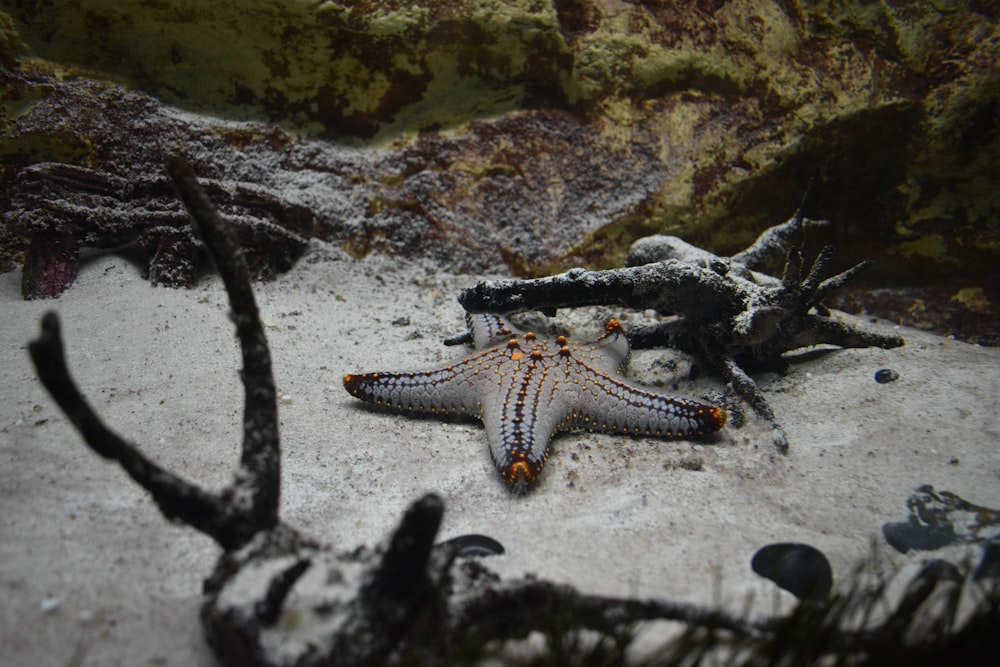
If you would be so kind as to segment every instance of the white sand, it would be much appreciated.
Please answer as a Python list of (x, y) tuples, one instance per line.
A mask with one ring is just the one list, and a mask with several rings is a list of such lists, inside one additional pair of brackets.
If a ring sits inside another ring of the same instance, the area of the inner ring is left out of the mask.
[[(654, 595), (709, 604), (717, 593), (724, 604), (738, 608), (752, 591), (758, 611), (771, 612), (775, 588), (749, 571), (753, 551), (772, 541), (803, 541), (822, 549), (840, 575), (867, 556), (883, 522), (904, 519), (904, 501), (917, 485), (929, 483), (985, 506), (1000, 507), (1000, 352), (908, 330), (904, 349), (835, 351), (804, 357), (785, 374), (757, 376), (792, 443), (788, 457), (776, 456), (764, 427), (754, 419), (708, 443), (670, 442), (579, 433), (561, 435), (536, 492), (522, 499), (509, 496), (492, 468), (480, 426), (412, 418), (364, 409), (341, 388), (342, 373), (423, 367), (462, 353), (440, 341), (463, 330), (457, 291), (475, 280), (375, 257), (357, 262), (318, 242), (291, 273), (257, 288), (280, 389), (284, 464), (282, 517), (304, 531), (345, 548), (385, 537), (408, 502), (431, 489), (445, 496), (448, 508), (441, 538), (479, 531), (502, 541), (508, 554), (487, 562), (508, 577), (529, 571), (594, 593)], [(89, 452), (37, 382), (25, 348), (43, 311), (55, 308), (62, 317), (71, 370), (105, 420), (165, 467), (213, 489), (227, 482), (238, 456), (242, 394), (237, 377), (238, 353), (220, 281), (208, 276), (192, 291), (152, 288), (119, 254), (91, 254), (76, 284), (56, 302), (23, 302), (17, 273), (0, 274), (0, 665), (213, 665), (198, 622), (201, 583), (219, 553), (213, 542), (191, 530), (167, 524), (149, 498), (118, 469)], [(674, 356), (661, 351), (634, 354), (630, 376), (646, 383), (665, 382), (664, 391), (696, 397), (719, 384), (710, 376), (691, 384), (684, 374), (664, 380), (664, 361)], [(607, 309), (573, 316), (573, 323), (590, 322), (581, 335), (598, 333), (602, 316), (622, 313)], [(896, 383), (877, 385), (872, 374), (884, 366), (901, 373)], [(701, 472), (684, 468), (696, 456), (704, 462)], [(900, 563), (909, 560), (882, 547), (888, 558)]]

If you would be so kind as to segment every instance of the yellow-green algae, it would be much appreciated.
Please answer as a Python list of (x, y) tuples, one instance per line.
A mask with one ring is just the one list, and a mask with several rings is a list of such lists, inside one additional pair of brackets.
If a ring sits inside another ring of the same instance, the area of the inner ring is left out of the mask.
[(973, 287), (966, 287), (959, 290), (951, 297), (951, 300), (960, 303), (970, 310), (978, 312), (989, 312), (991, 305), (990, 301), (986, 296), (982, 287), (975, 286)]
[(238, 0), (208, 3), (197, 0), (127, 3), (110, 0), (68, 0), (19, 9), (20, 27), (38, 54), (56, 61), (80, 64), (145, 89), (170, 103), (238, 118), (267, 118), (302, 131), (337, 135), (390, 136), (401, 129), (455, 122), (518, 107), (526, 83), (557, 78), (555, 72), (530, 73), (529, 68), (551, 67), (565, 47), (550, 4), (533, 2), (403, 3), (382, 2), (336, 3), (331, 2)]
[[(825, 113), (799, 115), (809, 123), (837, 114), (842, 103), (853, 103), (861, 91), (867, 101), (873, 92), (866, 81), (837, 80), (819, 79), (811, 67), (796, 60), (804, 34), (779, 2), (732, 0), (711, 16), (683, 20), (683, 29), (672, 32), (641, 5), (601, 10), (593, 30), (574, 40), (565, 39), (554, 3), (519, 1), (316, 3), (303, 0), (205, 2), (180, 0), (169, 3), (122, 3), (109, 0), (64, 0), (19, 10), (21, 25), (36, 52), (55, 61), (74, 63), (131, 81), (172, 103), (210, 109), (238, 118), (265, 117), (301, 129), (336, 135), (392, 133), (428, 125), (441, 126), (517, 108), (529, 93), (545, 93), (568, 104), (587, 104), (606, 97), (649, 98), (694, 88), (734, 96), (760, 88), (782, 105), (806, 105), (835, 98)], [(848, 18), (825, 19), (834, 26), (850, 22)], [(919, 52), (919, 32), (907, 38)]]

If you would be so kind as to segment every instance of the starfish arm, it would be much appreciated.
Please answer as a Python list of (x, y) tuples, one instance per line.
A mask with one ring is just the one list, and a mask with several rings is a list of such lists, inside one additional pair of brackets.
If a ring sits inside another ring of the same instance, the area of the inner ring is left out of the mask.
[(548, 458), (550, 438), (557, 425), (551, 414), (541, 411), (530, 412), (525, 418), (518, 419), (506, 418), (497, 410), (486, 410), (483, 414), (483, 420), (487, 433), (491, 458), (502, 479), (515, 494), (524, 493), (530, 484), (537, 479)]
[(467, 326), (472, 339), (474, 348), (478, 350), (485, 349), (508, 339), (515, 333), (509, 325), (500, 316), (489, 313), (478, 314), (466, 313), (466, 320)]
[(357, 374), (345, 374), (343, 381), (345, 389), (353, 396), (363, 401), (402, 411), (425, 413), (455, 413), (481, 416), (481, 406), (477, 391), (477, 374), (490, 366), (492, 350), (462, 361), (458, 361), (443, 368), (404, 372), (377, 372)]
[(575, 358), (584, 360), (591, 367), (609, 374), (618, 372), (626, 365), (630, 356), (630, 342), (621, 324), (617, 320), (613, 319), (608, 322), (605, 333), (599, 338), (591, 343), (581, 344), (568, 344), (571, 355)]
[(554, 372), (543, 363), (540, 357), (529, 362), (512, 375), (484, 407), (482, 417), (487, 433), (492, 459), (503, 481), (516, 493), (523, 493), (538, 476), (548, 457), (551, 436), (557, 430), (567, 413), (559, 386), (561, 373)]
[(726, 423), (726, 411), (721, 408), (688, 400), (658, 394), (611, 377), (581, 366), (574, 384), (577, 388), (573, 408), (566, 426), (577, 426), (597, 430), (668, 438), (673, 437), (702, 437), (720, 430)]

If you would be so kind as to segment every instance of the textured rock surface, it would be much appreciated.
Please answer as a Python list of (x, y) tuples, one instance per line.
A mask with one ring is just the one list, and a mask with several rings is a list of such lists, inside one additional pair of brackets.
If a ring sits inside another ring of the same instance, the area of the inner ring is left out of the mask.
[[(953, 0), (924, 4), (746, 0), (670, 4), (606, 1), (403, 3), (224, 2), (207, 4), (193, 1), (143, 5), (61, 1), (8, 8), (33, 54), (122, 80), (176, 105), (236, 119), (268, 120), (307, 134), (378, 145), (344, 160), (325, 155), (311, 168), (328, 169), (345, 180), (335, 194), (350, 230), (342, 236), (352, 253), (402, 250), (428, 255), (459, 271), (498, 267), (520, 275), (539, 275), (576, 264), (618, 266), (633, 238), (653, 232), (673, 233), (724, 254), (743, 246), (764, 227), (794, 210), (810, 177), (818, 177), (808, 213), (831, 219), (844, 262), (875, 258), (875, 281), (934, 282), (945, 285), (935, 298), (970, 312), (995, 312), (1000, 295), (990, 287), (988, 270), (998, 258), (998, 210), (1000, 78), (996, 66), (999, 9), (992, 3)], [(39, 152), (56, 152), (66, 161), (120, 162), (67, 122), (26, 135), (8, 124), (0, 141), (0, 153), (37, 161)], [(221, 154), (211, 160), (219, 169), (267, 172), (272, 167), (255, 155), (256, 167), (229, 165), (293, 139), (276, 129), (243, 129), (239, 155)], [(5, 105), (17, 116), (49, 90), (5, 82)], [(195, 144), (218, 130), (180, 126), (172, 142)], [(17, 41), (8, 27), (3, 41), (8, 63)], [(355, 161), (379, 163), (380, 169), (358, 174)], [(979, 288), (974, 304), (960, 296)]]
[[(103, 172), (135, 182), (162, 180), (163, 158), (172, 151), (184, 151), (202, 177), (227, 182), (254, 183), (316, 213), (315, 237), (341, 242), (355, 257), (376, 251), (431, 258), (441, 265), (465, 272), (504, 268), (519, 274), (537, 272), (567, 257), (583, 262), (573, 251), (585, 230), (594, 230), (634, 208), (662, 177), (658, 161), (638, 139), (623, 145), (611, 142), (566, 112), (551, 110), (518, 111), (489, 121), (475, 121), (460, 131), (446, 134), (430, 132), (402, 139), (385, 148), (350, 147), (315, 139), (299, 139), (276, 127), (249, 122), (227, 122), (177, 111), (143, 94), (91, 80), (58, 81), (50, 72), (24, 71), (8, 77), (8, 88), (19, 92), (25, 109), (6, 123), (5, 142), (0, 143), (8, 161), (6, 190), (17, 190), (17, 175), (36, 160), (101, 166)], [(8, 229), (19, 213), (7, 205)]]

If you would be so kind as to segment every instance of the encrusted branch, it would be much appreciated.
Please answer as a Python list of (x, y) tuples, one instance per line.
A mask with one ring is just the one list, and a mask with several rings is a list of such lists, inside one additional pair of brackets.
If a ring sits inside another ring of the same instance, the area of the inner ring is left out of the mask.
[(278, 428), (277, 403), (269, 350), (251, 286), (249, 270), (232, 227), (223, 221), (199, 185), (191, 167), (181, 157), (168, 157), (167, 168), (217, 266), (230, 300), (243, 360), (242, 379), (245, 389), (243, 441), (241, 460), (242, 470), (237, 474), (233, 489), (236, 498), (244, 494), (250, 499), (250, 507), (241, 508), (252, 516), (253, 532), (274, 527), (278, 521), (280, 485), (280, 436)]
[(797, 214), (787, 221), (771, 227), (766, 230), (747, 248), (731, 257), (731, 261), (756, 271), (762, 269), (766, 264), (777, 261), (786, 253), (788, 248), (793, 246), (793, 240), (795, 236), (811, 229), (821, 229), (829, 226), (829, 221), (805, 218)]
[(134, 446), (109, 429), (97, 415), (78, 389), (67, 368), (59, 320), (55, 313), (49, 312), (42, 319), (40, 337), (29, 344), (29, 351), (40, 380), (91, 448), (102, 457), (117, 461), (135, 481), (150, 492), (163, 514), (169, 519), (183, 522), (213, 537), (224, 547), (234, 543), (234, 538), (227, 529), (229, 510), (220, 497), (206, 492), (150, 461)]
[(721, 309), (734, 315), (742, 310), (739, 292), (734, 290), (725, 277), (708, 268), (673, 259), (630, 268), (593, 271), (574, 269), (551, 277), (529, 280), (505, 279), (481, 282), (460, 294), (459, 301), (466, 310), (473, 313), (484, 312), (506, 313), (524, 310), (553, 310), (559, 308), (593, 305), (620, 305), (635, 309), (653, 309), (663, 314), (681, 313), (690, 318), (701, 320), (715, 319)]
[[(10, 207), (3, 213), (10, 232), (29, 240), (22, 283), (22, 294), (26, 299), (57, 297), (76, 277), (81, 247), (113, 247), (135, 241), (149, 253), (149, 278), (153, 283), (176, 287), (193, 285), (197, 275), (199, 241), (191, 228), (188, 213), (178, 200), (170, 177), (131, 171), (124, 177), (107, 171), (63, 163), (45, 162), (29, 165), (18, 171), (10, 186)], [(258, 279), (289, 268), (304, 250), (315, 226), (315, 214), (304, 206), (289, 203), (278, 192), (253, 183), (233, 181), (205, 180), (201, 181), (211, 200), (223, 211), (238, 233), (252, 273)]]
[[(674, 237), (656, 236), (637, 241), (630, 250), (627, 268), (598, 271), (575, 269), (555, 276), (532, 280), (501, 280), (481, 282), (460, 294), (459, 301), (467, 311), (503, 313), (532, 309), (550, 312), (558, 308), (591, 305), (619, 305), (638, 310), (652, 309), (669, 318), (659, 324), (632, 332), (633, 347), (671, 346), (701, 357), (722, 375), (730, 389), (751, 405), (758, 415), (772, 424), (776, 446), (784, 452), (788, 441), (756, 384), (743, 367), (774, 366), (785, 352), (816, 344), (830, 344), (846, 347), (896, 347), (903, 344), (902, 338), (862, 330), (830, 317), (820, 300), (870, 268), (866, 261), (824, 280), (834, 249), (824, 247), (803, 277), (804, 265), (799, 247), (788, 247), (798, 230), (827, 225), (797, 216), (764, 232), (748, 249), (729, 258), (719, 257)], [(786, 253), (785, 267), (781, 279), (754, 270), (779, 251)]]

